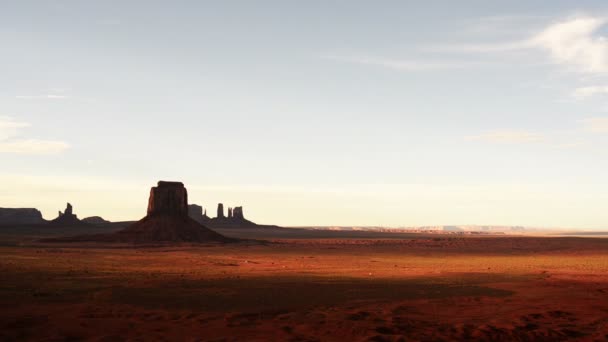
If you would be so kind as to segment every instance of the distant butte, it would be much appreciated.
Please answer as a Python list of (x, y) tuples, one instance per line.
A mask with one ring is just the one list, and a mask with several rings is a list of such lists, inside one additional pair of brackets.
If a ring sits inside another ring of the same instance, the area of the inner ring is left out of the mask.
[(71, 204), (67, 203), (65, 211), (62, 213), (60, 210), (58, 213), (58, 217), (48, 223), (51, 225), (58, 226), (70, 226), (83, 225), (83, 222), (77, 218), (77, 215), (73, 214), (73, 208)]
[(217, 210), (217, 217), (208, 219), (206, 223), (209, 227), (216, 228), (248, 228), (263, 227), (253, 222), (245, 219), (242, 206), (235, 207), (233, 208), (229, 207), (227, 216), (224, 215), (224, 208), (222, 203), (219, 203)]
[(103, 242), (114, 242), (140, 244), (173, 243), (184, 243), (230, 242), (236, 240), (227, 238), (216, 232), (207, 228), (188, 216), (189, 211), (187, 195), (187, 191), (182, 182), (173, 182), (159, 181), (157, 186), (151, 188), (148, 204), (147, 215), (143, 218), (124, 229), (112, 234), (85, 235), (73, 237), (53, 239), (49, 239), (45, 241), (64, 242), (82, 242), (86, 241)]
[(202, 224), (209, 222), (210, 218), (206, 215), (206, 211), (202, 206), (195, 204), (189, 204), (188, 207), (188, 215), (193, 219), (199, 223)]
[(157, 187), (152, 187), (150, 194), (147, 213), (146, 217), (135, 223), (123, 230), (116, 233), (116, 237), (121, 241), (137, 243), (172, 242), (227, 242), (229, 239), (205, 227), (188, 216), (188, 208), (187, 191), (182, 182), (171, 182), (159, 181)]

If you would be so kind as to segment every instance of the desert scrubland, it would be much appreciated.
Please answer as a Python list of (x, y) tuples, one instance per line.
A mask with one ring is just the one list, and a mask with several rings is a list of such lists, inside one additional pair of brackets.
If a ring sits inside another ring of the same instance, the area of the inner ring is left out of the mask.
[(31, 244), (0, 246), (0, 340), (79, 340), (116, 341), (120, 340), (289, 341), (379, 341), (442, 340), (606, 340), (608, 332), (608, 240), (600, 238), (483, 236), (467, 237), (413, 235), (403, 239), (267, 239), (265, 243), (247, 242), (224, 244), (137, 247), (120, 245)]

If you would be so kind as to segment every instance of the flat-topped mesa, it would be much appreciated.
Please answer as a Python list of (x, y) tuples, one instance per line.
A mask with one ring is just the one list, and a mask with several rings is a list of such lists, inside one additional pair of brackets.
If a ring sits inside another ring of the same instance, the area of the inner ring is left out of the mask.
[(182, 182), (175, 182), (159, 181), (156, 187), (151, 187), (147, 213), (148, 216), (154, 216), (161, 215), (183, 217), (188, 217), (188, 210), (187, 191)]
[(197, 216), (204, 216), (204, 214), (203, 207), (199, 205), (195, 204), (189, 204), (188, 207), (188, 212), (190, 217)]
[(202, 224), (210, 220), (210, 218), (206, 215), (206, 211), (204, 211), (202, 206), (195, 204), (189, 204), (188, 207), (188, 213), (189, 217)]
[(106, 220), (99, 216), (90, 216), (92, 217), (88, 217), (84, 218), (81, 220), (82, 222), (94, 225), (103, 225), (111, 223), (110, 221)]
[(224, 218), (224, 210), (223, 205), (222, 203), (218, 203), (217, 212), (217, 218)]
[(0, 225), (8, 225), (41, 224), (46, 222), (43, 218), (41, 212), (34, 208), (0, 208)]

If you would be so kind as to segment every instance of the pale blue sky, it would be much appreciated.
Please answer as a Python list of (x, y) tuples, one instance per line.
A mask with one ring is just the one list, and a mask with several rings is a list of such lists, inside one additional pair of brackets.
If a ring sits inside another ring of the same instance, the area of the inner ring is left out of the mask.
[(608, 225), (608, 157), (608, 41), (608, 5), (601, 1), (458, 1), (359, 1), (0, 1), (0, 207), (39, 207), (48, 219), (69, 200), (81, 216), (99, 215), (116, 220), (142, 217), (148, 190), (159, 179), (184, 181), (194, 202), (210, 207), (223, 200), (227, 206), (244, 205), (246, 215), (257, 221), (287, 225), (371, 225), (496, 224), (604, 228)]

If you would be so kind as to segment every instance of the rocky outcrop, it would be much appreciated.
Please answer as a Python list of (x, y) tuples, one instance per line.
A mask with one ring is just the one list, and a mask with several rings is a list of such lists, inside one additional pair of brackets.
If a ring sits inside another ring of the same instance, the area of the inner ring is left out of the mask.
[[(259, 226), (255, 223), (246, 219), (245, 219), (242, 206), (232, 208), (228, 208), (228, 217), (223, 216), (223, 209), (223, 204), (219, 203), (218, 208), (218, 216), (209, 220), (208, 225), (213, 228), (240, 228), (257, 227)], [(220, 207), (222, 209), (220, 212)], [(222, 215), (219, 215), (221, 213)]]
[(0, 225), (18, 225), (41, 224), (47, 222), (44, 220), (40, 211), (34, 208), (0, 208)]
[(203, 224), (209, 221), (210, 219), (206, 214), (202, 206), (194, 204), (190, 204), (189, 206), (188, 204), (188, 213), (189, 217), (193, 219), (199, 223)]
[(224, 208), (222, 203), (219, 203), (217, 209), (217, 218), (224, 218)]
[(224, 206), (222, 203), (218, 203), (217, 210), (217, 216), (213, 218), (208, 217), (202, 206), (194, 204), (188, 205), (188, 212), (190, 217), (196, 221), (212, 228), (232, 228), (255, 227), (259, 227), (255, 223), (245, 219), (242, 206), (234, 207), (227, 207), (227, 216), (224, 215)]
[(78, 216), (73, 213), (73, 206), (68, 202), (66, 208), (63, 214), (60, 210), (58, 213), (58, 217), (48, 223), (53, 225), (68, 226), (81, 225), (84, 223), (76, 217)]
[(111, 222), (106, 220), (99, 216), (93, 216), (85, 218), (84, 219), (83, 217), (82, 222), (94, 225), (102, 225), (111, 223)]
[(171, 182), (159, 181), (157, 186), (151, 189), (149, 198), (147, 216), (120, 231), (110, 234), (86, 235), (64, 238), (46, 239), (47, 242), (83, 242), (87, 241), (117, 243), (142, 244), (151, 245), (174, 243), (197, 243), (220, 242), (231, 242), (235, 240), (223, 236), (207, 228), (189, 217), (188, 213), (187, 190), (181, 182)]
[(169, 182), (159, 181), (158, 186), (151, 188), (147, 216), (123, 230), (113, 234), (117, 241), (135, 243), (182, 242), (229, 242), (229, 239), (207, 228), (189, 217), (189, 208), (187, 200), (187, 190), (181, 182)]
[(147, 216), (163, 215), (185, 217), (188, 215), (188, 207), (187, 192), (182, 182), (173, 182), (159, 181), (157, 187), (152, 187), (150, 193), (147, 212)]
[(242, 206), (238, 206), (240, 207), (235, 207), (233, 210), (233, 218), (236, 220), (243, 220), (245, 219), (243, 213)]

